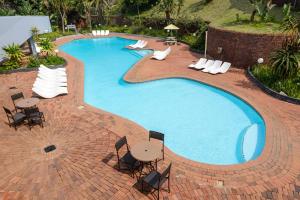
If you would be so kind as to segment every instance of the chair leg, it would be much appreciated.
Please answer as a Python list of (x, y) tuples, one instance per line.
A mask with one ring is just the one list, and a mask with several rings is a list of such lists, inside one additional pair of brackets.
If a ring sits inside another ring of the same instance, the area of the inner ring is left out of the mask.
[(160, 196), (159, 194), (160, 192), (159, 187), (157, 191), (158, 191), (158, 200), (159, 200)]
[(170, 194), (170, 176), (168, 179), (168, 191)]

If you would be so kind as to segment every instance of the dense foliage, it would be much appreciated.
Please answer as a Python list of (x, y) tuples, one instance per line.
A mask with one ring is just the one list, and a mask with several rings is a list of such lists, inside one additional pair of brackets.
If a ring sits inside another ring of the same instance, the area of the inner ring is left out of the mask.
[(8, 59), (4, 64), (4, 68), (7, 69), (13, 69), (19, 67), (21, 63), (22, 59), (24, 56), (23, 52), (21, 50), (20, 46), (13, 43), (13, 44), (3, 47), (3, 51), (4, 50), (6, 55), (4, 56)]
[(63, 58), (53, 55), (45, 57), (30, 57), (28, 65), (29, 68), (34, 68), (38, 67), (42, 64), (46, 66), (53, 66), (64, 65), (66, 62)]
[(278, 92), (283, 92), (288, 96), (300, 99), (300, 75), (298, 71), (298, 75), (290, 78), (282, 79), (277, 79), (274, 75), (273, 69), (270, 66), (266, 65), (257, 65), (252, 68), (252, 72), (255, 77), (264, 84), (270, 88)]

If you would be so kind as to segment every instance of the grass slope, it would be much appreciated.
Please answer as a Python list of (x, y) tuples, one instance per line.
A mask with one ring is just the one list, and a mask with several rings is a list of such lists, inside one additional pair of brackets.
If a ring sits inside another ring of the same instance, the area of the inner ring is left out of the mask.
[[(263, 33), (280, 33), (280, 24), (275, 22), (269, 23), (259, 23), (261, 22), (247, 23), (237, 22), (237, 18), (236, 15), (238, 14), (241, 21), (245, 21), (249, 19), (252, 11), (252, 7), (248, 0), (213, 0), (209, 3), (205, 4), (203, 0), (184, 0), (184, 6), (182, 10), (182, 15), (185, 16), (195, 18), (201, 18), (207, 21), (211, 22), (211, 26), (220, 27), (226, 29), (244, 32)], [(276, 7), (272, 10), (271, 14), (275, 17), (275, 21), (279, 21), (282, 17), (282, 8)], [(153, 9), (144, 13), (144, 14), (149, 15), (162, 15), (163, 13), (158, 14), (158, 10), (154, 7)]]

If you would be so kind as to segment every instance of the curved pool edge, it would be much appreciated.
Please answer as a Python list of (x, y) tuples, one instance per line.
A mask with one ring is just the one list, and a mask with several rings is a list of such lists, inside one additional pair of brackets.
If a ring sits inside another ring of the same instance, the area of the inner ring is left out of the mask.
[[(263, 167), (265, 163), (268, 163), (269, 158), (273, 157), (271, 153), (274, 145), (274, 137), (273, 132), (274, 127), (271, 118), (273, 117), (268, 117), (269, 113), (259, 106), (257, 108), (256, 104), (260, 104), (254, 100), (241, 98), (245, 100), (252, 105), (258, 110), (265, 122), (266, 126), (266, 144), (264, 150), (260, 156), (255, 160), (240, 164), (236, 165), (213, 165), (202, 163), (196, 162), (180, 156), (174, 153), (167, 148), (166, 154), (175, 162), (180, 162), (180, 164), (189, 167), (195, 167), (195, 169), (205, 169), (214, 170), (213, 174), (219, 174), (225, 179), (226, 172), (231, 173), (231, 171), (236, 171), (247, 172), (248, 170), (252, 171), (258, 168)], [(107, 112), (100, 109), (88, 105), (83, 102), (83, 96), (81, 92), (74, 94), (80, 99), (80, 104), (86, 105), (87, 109), (96, 112)], [(60, 53), (65, 59), (69, 60), (73, 60), (73, 64), (75, 62), (82, 72), (83, 72), (84, 65), (80, 61), (73, 57), (64, 53)], [(194, 80), (202, 82), (227, 91), (229, 90), (224, 87), (201, 80), (197, 79), (193, 76), (189, 76), (181, 75), (183, 77)], [(83, 73), (76, 73), (77, 77), (76, 78), (77, 82), (81, 82), (81, 87), (83, 84), (83, 79), (84, 81)], [(133, 136), (139, 138), (143, 137), (140, 133)], [(125, 133), (115, 132), (118, 135), (123, 136)], [(69, 38), (71, 40), (67, 40), (60, 44), (69, 42), (74, 39)], [(162, 78), (172, 78), (172, 76), (162, 76)], [(146, 59), (144, 58), (134, 66), (134, 67)], [(130, 120), (123, 119), (120, 121), (124, 121), (126, 123)], [(113, 114), (110, 115), (120, 118), (120, 117)], [(280, 132), (289, 133), (284, 130)], [(286, 138), (286, 134), (285, 137), (289, 142), (289, 137)], [(137, 124), (134, 122), (130, 121), (130, 123)], [(67, 68), (71, 67), (68, 64)], [(236, 95), (237, 97), (242, 96), (240, 95)], [(277, 144), (280, 146), (282, 144)]]

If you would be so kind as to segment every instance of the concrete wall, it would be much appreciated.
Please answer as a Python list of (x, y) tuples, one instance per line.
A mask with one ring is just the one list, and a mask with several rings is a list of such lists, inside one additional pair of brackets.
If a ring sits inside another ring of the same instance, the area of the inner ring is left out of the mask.
[(0, 61), (4, 56), (4, 52), (1, 48), (9, 44), (15, 43), (20, 45), (27, 41), (31, 36), (31, 31), (30, 31), (32, 27), (37, 27), (40, 32), (40, 33), (51, 32), (51, 26), (50, 21), (48, 16), (2, 16), (4, 17), (0, 17)]
[[(224, 61), (231, 62), (233, 66), (238, 67), (245, 68), (256, 63), (258, 58), (264, 58), (265, 61), (268, 62), (271, 52), (273, 52), (277, 49), (281, 48), (282, 44), (286, 37), (282, 35), (264, 34), (256, 34), (244, 33), (229, 31), (211, 27), (209, 27), (208, 32), (208, 44), (207, 49), (208, 55), (212, 56), (215, 59), (220, 59)], [(222, 51), (220, 54), (218, 51), (218, 47), (222, 47)]]

